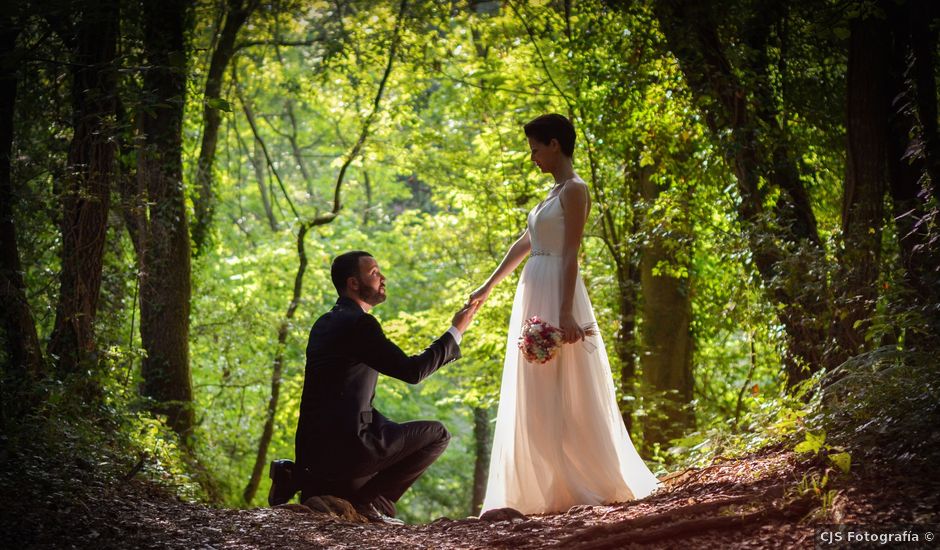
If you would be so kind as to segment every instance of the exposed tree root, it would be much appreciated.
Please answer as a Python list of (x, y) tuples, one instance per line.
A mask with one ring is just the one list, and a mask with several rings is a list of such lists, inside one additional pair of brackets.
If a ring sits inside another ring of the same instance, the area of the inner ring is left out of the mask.
[(673, 487), (681, 486), (696, 481), (704, 474), (712, 470), (726, 465), (730, 462), (733, 462), (745, 460), (745, 458), (731, 458), (720, 455), (712, 458), (712, 463), (707, 466), (700, 468), (688, 468), (680, 472), (669, 474), (660, 478), (660, 482)]
[(766, 502), (783, 496), (785, 485), (776, 485), (759, 494), (740, 495), (703, 502), (672, 509), (662, 513), (650, 514), (624, 520), (618, 523), (601, 525), (583, 530), (561, 541), (564, 546), (600, 539), (610, 535), (651, 526), (656, 524), (673, 522), (685, 516), (701, 515), (724, 507), (752, 502)]
[[(675, 521), (659, 527), (647, 530), (641, 530), (641, 526), (632, 525), (618, 533), (613, 533), (603, 538), (585, 541), (578, 544), (571, 544), (567, 539), (559, 542), (557, 546), (575, 550), (595, 550), (618, 549), (630, 544), (656, 542), (693, 535), (698, 535), (707, 531), (740, 528), (753, 524), (760, 524), (773, 519), (792, 519), (802, 517), (814, 507), (812, 499), (802, 498), (778, 507), (770, 507), (754, 512), (745, 514), (707, 517)], [(678, 516), (678, 510), (674, 513), (661, 514), (658, 516)]]

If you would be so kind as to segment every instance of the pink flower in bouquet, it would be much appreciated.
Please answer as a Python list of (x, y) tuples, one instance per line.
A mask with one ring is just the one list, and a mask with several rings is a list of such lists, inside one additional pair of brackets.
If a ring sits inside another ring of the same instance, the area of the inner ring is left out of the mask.
[[(553, 359), (563, 344), (563, 333), (560, 329), (544, 321), (537, 316), (533, 316), (524, 322), (519, 339), (518, 346), (527, 361), (533, 363), (543, 364)], [(597, 326), (593, 323), (582, 326), (586, 336), (594, 336), (597, 332)]]

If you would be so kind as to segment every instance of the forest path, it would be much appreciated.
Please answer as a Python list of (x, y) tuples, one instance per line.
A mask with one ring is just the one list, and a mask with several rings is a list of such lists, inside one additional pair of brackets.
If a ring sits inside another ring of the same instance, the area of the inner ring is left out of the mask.
[[(658, 549), (690, 545), (700, 548), (813, 548), (815, 525), (830, 523), (894, 524), (939, 522), (940, 482), (913, 475), (897, 476), (883, 470), (844, 475), (819, 494), (805, 480), (822, 471), (820, 465), (800, 460), (791, 451), (772, 449), (737, 459), (721, 460), (708, 467), (671, 476), (660, 491), (643, 500), (607, 506), (580, 506), (562, 514), (532, 516), (522, 519), (489, 522), (473, 518), (454, 520), (442, 518), (425, 525), (394, 526), (352, 523), (295, 505), (286, 508), (222, 509), (181, 502), (146, 484), (134, 481), (88, 493), (56, 510), (34, 505), (15, 512), (23, 538), (40, 546), (95, 548), (397, 548), (624, 548), (635, 544)], [(837, 490), (825, 513), (820, 509), (826, 489)]]

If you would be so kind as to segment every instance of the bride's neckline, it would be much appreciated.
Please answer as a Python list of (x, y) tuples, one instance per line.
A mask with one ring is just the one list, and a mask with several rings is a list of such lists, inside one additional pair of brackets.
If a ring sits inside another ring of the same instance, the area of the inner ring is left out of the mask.
[[(560, 196), (562, 188), (568, 183), (579, 179), (577, 175), (574, 176), (556, 183), (555, 187), (550, 191), (550, 195), (537, 204), (533, 210), (535, 214), (538, 214), (547, 204), (551, 200)], [(551, 194), (553, 190), (555, 192)]]
[(566, 184), (572, 181), (575, 181), (580, 179), (576, 174), (574, 176), (560, 181), (556, 181), (554, 187), (549, 191), (549, 196), (540, 203), (540, 205), (546, 202), (552, 198), (559, 196), (562, 190)]

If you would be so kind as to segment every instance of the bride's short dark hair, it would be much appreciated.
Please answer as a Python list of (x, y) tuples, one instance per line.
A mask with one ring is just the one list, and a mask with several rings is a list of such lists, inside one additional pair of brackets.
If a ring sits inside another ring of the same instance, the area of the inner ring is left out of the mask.
[(560, 146), (562, 152), (569, 157), (573, 156), (576, 135), (574, 127), (568, 118), (560, 114), (553, 113), (540, 116), (524, 125), (525, 136), (537, 139), (540, 142), (548, 145), (552, 139), (556, 139)]

